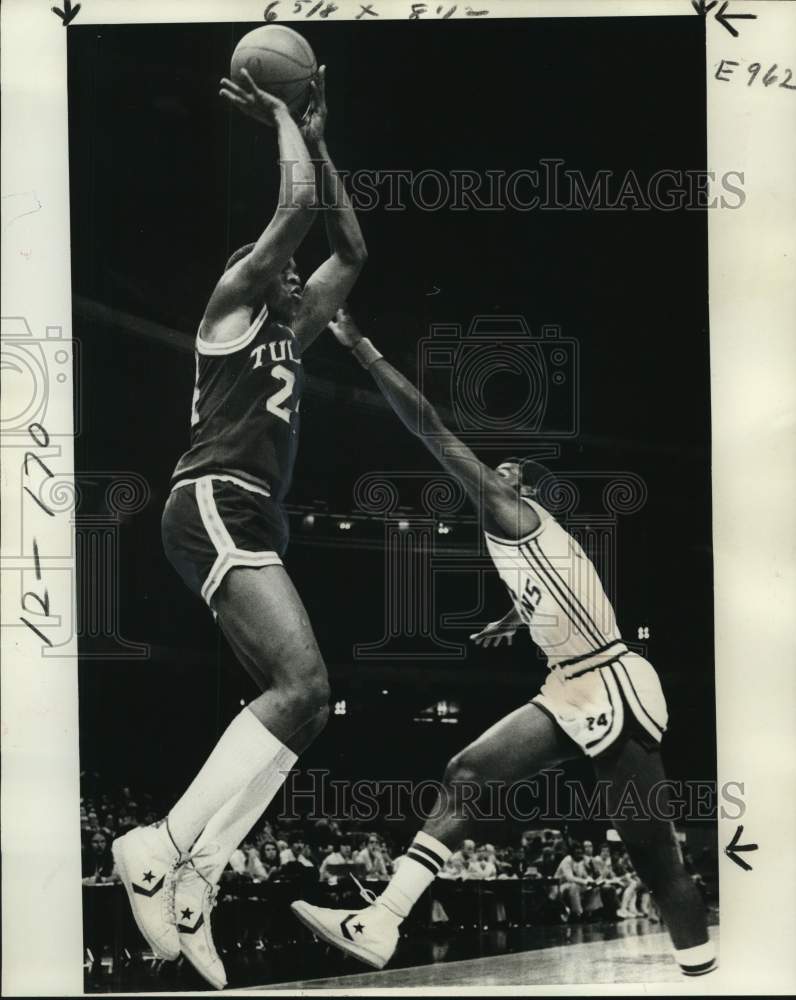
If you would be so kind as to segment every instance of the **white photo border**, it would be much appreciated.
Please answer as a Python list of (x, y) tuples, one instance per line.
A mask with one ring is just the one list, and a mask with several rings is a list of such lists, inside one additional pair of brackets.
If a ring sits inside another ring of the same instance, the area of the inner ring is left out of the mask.
[[(718, 781), (744, 784), (745, 816), (719, 819), (720, 846), (729, 842), (741, 821), (745, 839), (760, 843), (749, 873), (720, 857), (721, 915), (720, 969), (697, 983), (542, 986), (491, 990), (495, 994), (684, 994), (776, 994), (796, 989), (793, 943), (796, 938), (796, 808), (794, 804), (796, 675), (791, 625), (794, 602), (793, 448), (796, 294), (792, 273), (796, 251), (794, 95), (789, 89), (750, 82), (749, 64), (796, 68), (796, 5), (779, 0), (738, 0), (731, 12), (751, 11), (756, 18), (737, 22), (737, 38), (709, 13), (705, 16), (709, 171), (741, 170), (746, 198), (741, 210), (709, 210), (709, 249)], [(73, 487), (73, 436), (66, 33), (49, 0), (6, 0), (2, 7), (2, 199), (3, 375), (30, 364), (34, 387), (31, 400), (4, 393), (2, 435), (2, 689), (3, 993), (7, 995), (82, 995), (83, 989), (80, 870), (77, 666), (75, 633), (74, 533), (69, 511)], [(82, 0), (78, 23), (262, 22), (267, 0)], [(700, 16), (691, 0), (485, 0), (470, 6), (488, 17)], [(52, 471), (50, 514), (25, 493), (24, 455), (33, 452)], [(20, 620), (20, 589), (42, 598), (46, 587), (47, 617), (27, 616), (57, 640), (45, 656), (41, 639)], [(411, 0), (370, 0), (382, 19), (407, 19)], [(336, 0), (332, 21), (351, 20), (362, 10), (358, 1)], [(289, 0), (278, 0), (278, 21), (301, 22)], [(479, 989), (425, 989), (382, 992), (479, 994)], [(660, 73), (677, 73), (661, 53)]]

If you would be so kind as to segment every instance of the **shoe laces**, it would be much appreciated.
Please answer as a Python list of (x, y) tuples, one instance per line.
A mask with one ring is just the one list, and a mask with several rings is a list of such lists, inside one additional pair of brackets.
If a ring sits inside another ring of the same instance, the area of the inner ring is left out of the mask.
[(184, 862), (179, 856), (172, 861), (167, 870), (165, 880), (163, 901), (165, 918), (167, 922), (177, 925), (176, 908), (176, 893), (177, 871)]
[(375, 904), (378, 898), (373, 891), (363, 886), (357, 877), (351, 873), (351, 877), (358, 889), (361, 897), (370, 905)]

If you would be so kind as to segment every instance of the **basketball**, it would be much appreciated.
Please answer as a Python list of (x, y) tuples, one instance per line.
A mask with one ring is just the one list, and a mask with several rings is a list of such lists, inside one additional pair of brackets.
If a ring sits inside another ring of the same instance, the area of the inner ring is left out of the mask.
[(246, 81), (241, 72), (245, 68), (257, 86), (284, 101), (294, 117), (300, 117), (306, 109), (309, 97), (309, 84), (317, 69), (315, 56), (309, 44), (300, 34), (286, 26), (272, 24), (259, 27), (246, 34), (237, 44), (231, 59), (231, 79), (240, 85)]

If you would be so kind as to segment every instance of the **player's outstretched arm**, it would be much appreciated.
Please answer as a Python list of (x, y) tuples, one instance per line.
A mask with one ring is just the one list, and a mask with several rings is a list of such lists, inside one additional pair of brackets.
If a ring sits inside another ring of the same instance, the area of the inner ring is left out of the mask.
[(374, 379), (380, 390), (398, 416), (409, 430), (423, 442), (444, 468), (459, 479), (479, 512), (484, 529), (506, 538), (518, 538), (535, 530), (539, 523), (538, 517), (531, 507), (519, 501), (518, 493), (494, 470), (487, 466), (445, 426), (434, 408), (415, 386), (382, 357), (370, 341), (364, 338), (345, 309), (340, 309), (329, 326), (340, 343), (349, 348)]
[(245, 85), (239, 85), (226, 78), (221, 81), (221, 94), (228, 102), (253, 119), (276, 128), (281, 176), (277, 207), (271, 220), (250, 253), (223, 275), (211, 296), (206, 315), (218, 319), (244, 305), (282, 270), (303, 240), (314, 221), (317, 198), (315, 186), (315, 169), (300, 129), (284, 102), (258, 87), (244, 68)]
[(317, 169), (317, 191), (323, 207), (327, 236), (331, 253), (329, 257), (311, 276), (306, 283), (302, 303), (292, 326), (303, 350), (307, 348), (325, 328), (337, 310), (345, 301), (367, 259), (367, 251), (363, 235), (352, 204), (330, 156), (325, 139), (327, 108), (325, 86), (325, 67), (321, 66), (316, 80), (311, 83), (311, 103), (302, 125), (302, 133)]

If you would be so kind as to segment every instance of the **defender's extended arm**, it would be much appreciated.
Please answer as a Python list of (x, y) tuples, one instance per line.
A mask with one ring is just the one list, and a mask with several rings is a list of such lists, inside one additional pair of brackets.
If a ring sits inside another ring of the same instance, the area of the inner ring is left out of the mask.
[(423, 442), (444, 468), (459, 479), (481, 515), (483, 525), (486, 530), (506, 538), (518, 538), (535, 530), (539, 523), (538, 517), (531, 507), (519, 501), (517, 492), (498, 474), (479, 460), (475, 454), (446, 427), (433, 407), (417, 388), (381, 356), (369, 340), (364, 339), (348, 313), (341, 308), (330, 327), (339, 341), (351, 349), (360, 362), (370, 373), (395, 412), (409, 430)]

